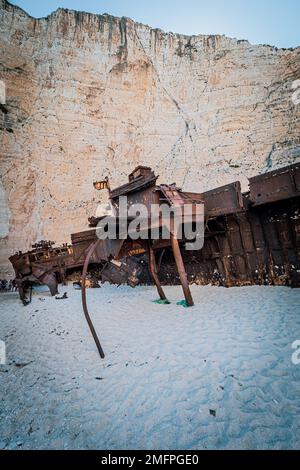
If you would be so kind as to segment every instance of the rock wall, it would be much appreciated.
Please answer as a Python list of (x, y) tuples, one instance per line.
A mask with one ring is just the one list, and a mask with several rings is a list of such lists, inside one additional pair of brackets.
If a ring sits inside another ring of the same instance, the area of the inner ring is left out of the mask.
[(94, 192), (93, 181), (109, 175), (113, 187), (126, 182), (128, 173), (138, 164), (150, 165), (160, 177), (160, 182), (175, 182), (187, 190), (202, 191), (240, 179), (246, 189), (247, 177), (300, 160), (300, 107), (292, 97), (295, 92), (295, 80), (300, 79), (300, 48), (285, 50), (220, 36), (187, 36), (163, 32), (124, 18), (84, 13), (59, 9), (46, 18), (34, 19), (19, 8), (0, 0), (0, 79), (6, 84), (6, 103), (0, 105), (1, 165), (0, 198), (1, 217), (0, 230), (0, 255), (1, 275), (12, 271), (6, 258), (17, 250), (27, 250), (31, 244), (41, 238), (54, 240), (58, 243), (68, 241), (70, 233), (86, 228), (87, 217), (94, 214), (98, 200), (106, 195)]

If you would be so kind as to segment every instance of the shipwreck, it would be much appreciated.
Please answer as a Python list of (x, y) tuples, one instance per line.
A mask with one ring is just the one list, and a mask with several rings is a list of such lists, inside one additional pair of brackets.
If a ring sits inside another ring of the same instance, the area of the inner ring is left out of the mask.
[[(227, 287), (257, 284), (300, 286), (300, 162), (249, 179), (249, 190), (243, 194), (238, 181), (201, 194), (183, 191), (174, 184), (157, 184), (157, 177), (149, 167), (139, 166), (129, 176), (128, 182), (112, 191), (108, 179), (94, 183), (95, 190), (107, 189), (112, 213), (108, 216), (90, 217), (88, 231), (71, 234), (71, 243), (58, 247), (52, 242), (42, 241), (34, 245), (32, 250), (26, 253), (19, 252), (9, 258), (15, 272), (21, 300), (27, 304), (26, 290), (34, 282), (46, 284), (54, 296), (57, 292), (58, 282), (65, 283), (69, 270), (82, 269), (82, 302), (85, 315), (101, 356), (105, 357), (88, 312), (86, 300), (86, 276), (90, 266), (97, 266), (100, 280), (118, 284), (126, 283), (133, 287), (141, 283), (155, 283), (161, 303), (169, 303), (163, 289), (164, 284), (181, 284), (185, 299), (183, 306), (194, 306), (189, 283), (206, 284), (211, 283)], [(121, 237), (123, 220), (120, 214), (120, 201), (125, 195), (127, 199), (127, 210), (140, 203), (149, 208), (153, 204), (167, 204), (171, 209), (182, 208), (188, 205), (192, 208), (188, 219), (181, 220), (181, 225), (203, 223), (204, 247), (193, 251), (185, 249), (186, 237), (178, 238), (173, 223), (169, 228), (169, 237), (152, 239), (152, 229), (156, 228), (159, 232), (165, 227), (165, 220), (161, 217), (155, 220), (150, 217), (146, 225), (139, 228), (141, 237), (132, 239), (128, 230), (131, 218), (127, 218), (125, 225), (126, 235)], [(115, 222), (117, 236), (113, 239), (100, 239), (96, 231), (104, 218)]]

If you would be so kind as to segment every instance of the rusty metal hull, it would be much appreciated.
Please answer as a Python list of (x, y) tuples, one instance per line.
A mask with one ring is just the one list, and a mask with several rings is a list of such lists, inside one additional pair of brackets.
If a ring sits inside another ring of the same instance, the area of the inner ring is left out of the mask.
[[(212, 283), (229, 287), (254, 284), (277, 285), (288, 285), (300, 288), (300, 165), (296, 164), (253, 178), (249, 180), (249, 193), (241, 194), (239, 186), (235, 183), (203, 194), (208, 222), (205, 235), (205, 243), (203, 249), (199, 252), (191, 252), (183, 251), (183, 256), (188, 276), (189, 282), (204, 284)], [(178, 283), (178, 277), (175, 270), (175, 262), (168, 252), (161, 268), (160, 277), (168, 283)]]
[[(174, 186), (156, 186), (156, 178), (154, 174), (138, 176), (136, 181), (130, 175), (130, 182), (112, 192), (114, 205), (118, 210), (118, 197), (124, 194), (128, 196), (129, 206), (141, 202), (150, 207), (151, 203), (158, 203), (164, 198), (170, 203), (184, 203), (184, 198), (197, 203), (204, 203), (206, 223), (205, 240), (204, 248), (198, 252), (187, 252), (181, 245), (181, 251), (189, 282), (195, 282), (204, 284), (213, 282), (221, 285), (232, 286), (251, 284), (280, 284), (297, 285), (300, 270), (300, 164), (296, 164), (249, 179), (249, 192), (242, 195), (239, 181), (202, 194), (178, 192)], [(49, 287), (52, 293), (56, 293), (58, 281), (64, 281), (66, 275), (70, 269), (82, 269), (89, 248), (96, 238), (95, 228), (71, 235), (72, 244), (53, 248), (49, 242), (44, 242), (27, 253), (19, 253), (10, 257), (19, 285), (24, 281), (46, 283)], [(148, 245), (143, 242), (127, 240), (108, 240), (98, 244), (91, 257), (90, 263), (101, 265), (103, 279), (118, 284), (127, 282), (131, 285), (136, 285), (139, 279), (151, 279), (150, 273), (142, 273), (134, 258), (148, 252)], [(152, 275), (158, 271), (161, 284), (172, 284), (180, 282), (170, 239), (151, 243), (157, 258), (165, 251), (161, 264), (156, 270), (152, 269)], [(117, 265), (111, 262), (118, 259)], [(93, 219), (95, 226), (98, 219)]]
[[(296, 287), (300, 268), (300, 198), (291, 201), (278, 203), (270, 206), (253, 209), (236, 214), (231, 214), (220, 220), (224, 228), (223, 232), (207, 234), (204, 246), (201, 252), (183, 252), (183, 256), (189, 281), (201, 284), (211, 283), (228, 287), (254, 284), (277, 285), (290, 285)], [(176, 275), (171, 275), (174, 264), (172, 259), (162, 265), (161, 279), (165, 279), (164, 270), (168, 273), (167, 283), (176, 282)]]

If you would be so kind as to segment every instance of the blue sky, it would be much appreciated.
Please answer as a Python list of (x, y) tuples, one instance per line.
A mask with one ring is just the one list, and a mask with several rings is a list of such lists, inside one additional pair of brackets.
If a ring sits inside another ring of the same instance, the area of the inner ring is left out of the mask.
[(300, 45), (300, 0), (161, 0), (45, 0), (41, 1), (31, 0), (12, 0), (11, 2), (21, 7), (34, 17), (46, 16), (59, 7), (97, 13), (107, 13), (117, 16), (126, 16), (143, 23), (168, 31), (186, 34), (223, 34), (241, 39), (246, 39), (255, 44), (269, 44), (281, 47), (296, 47)]

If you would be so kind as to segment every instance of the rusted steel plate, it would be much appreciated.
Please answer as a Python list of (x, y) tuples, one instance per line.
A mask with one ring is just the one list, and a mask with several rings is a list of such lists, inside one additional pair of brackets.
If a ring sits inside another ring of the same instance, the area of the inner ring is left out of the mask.
[(219, 216), (238, 212), (243, 210), (243, 199), (241, 191), (241, 187), (240, 182), (235, 182), (230, 184), (229, 184), (204, 193), (202, 194), (204, 200), (205, 212), (208, 217), (215, 217)]
[(92, 241), (94, 240), (96, 236), (96, 232), (94, 228), (93, 230), (89, 230), (81, 232), (71, 234), (71, 237), (72, 245), (76, 245), (75, 244), (87, 241)]
[(142, 175), (135, 180), (129, 182), (111, 191), (111, 195), (112, 199), (115, 199), (123, 195), (127, 195), (129, 193), (139, 191), (146, 188), (150, 186), (154, 186), (156, 181), (158, 177), (154, 176), (145, 177)]
[(256, 206), (290, 198), (296, 197), (300, 195), (300, 163), (292, 165), (264, 174), (249, 179), (250, 194), (249, 198), (253, 205)]
[(102, 271), (101, 275), (103, 280), (113, 283), (118, 285), (128, 283), (131, 287), (135, 287), (139, 281), (138, 277), (142, 270), (141, 266), (132, 258), (127, 257), (119, 260), (112, 259), (105, 267)]

